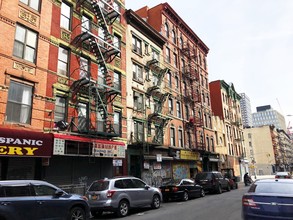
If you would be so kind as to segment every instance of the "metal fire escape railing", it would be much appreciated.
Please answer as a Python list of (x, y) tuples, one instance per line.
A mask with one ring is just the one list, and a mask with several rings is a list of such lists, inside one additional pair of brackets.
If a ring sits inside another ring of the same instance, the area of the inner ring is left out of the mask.
[(112, 62), (115, 57), (120, 53), (120, 49), (113, 45), (113, 37), (110, 32), (109, 27), (121, 14), (112, 7), (111, 1), (97, 0), (79, 0), (77, 3), (77, 7), (85, 7), (92, 10), (95, 14), (97, 19), (97, 23), (101, 30), (103, 30), (103, 38), (94, 34), (88, 30), (82, 32), (73, 38), (71, 44), (77, 47), (83, 47), (85, 44), (95, 56), (97, 60), (98, 67), (100, 73), (97, 81), (90, 78), (90, 76), (81, 78), (73, 82), (71, 86), (72, 96), (73, 97), (82, 90), (87, 89), (89, 97), (90, 97), (95, 107), (95, 111), (99, 112), (105, 127), (104, 132), (98, 132), (96, 129), (95, 133), (106, 136), (119, 136), (114, 132), (113, 123), (109, 117), (107, 105), (113, 101), (117, 95), (121, 94), (120, 88), (116, 87), (113, 81), (113, 78), (106, 64)]
[(147, 89), (146, 95), (150, 97), (151, 96), (153, 97), (156, 103), (155, 104), (154, 112), (148, 115), (148, 122), (150, 123), (154, 123), (156, 126), (156, 130), (155, 135), (153, 138), (153, 143), (158, 144), (162, 144), (163, 137), (164, 133), (164, 129), (169, 122), (169, 121), (173, 118), (163, 112), (163, 106), (165, 102), (171, 94), (172, 93), (166, 92), (164, 91), (162, 87), (162, 82), (166, 74), (166, 73), (170, 71), (168, 68), (161, 68), (159, 65), (159, 61), (155, 59), (151, 59), (153, 60), (148, 61), (145, 67), (147, 71), (151, 70), (152, 72), (156, 74), (158, 79), (157, 84), (152, 86)]

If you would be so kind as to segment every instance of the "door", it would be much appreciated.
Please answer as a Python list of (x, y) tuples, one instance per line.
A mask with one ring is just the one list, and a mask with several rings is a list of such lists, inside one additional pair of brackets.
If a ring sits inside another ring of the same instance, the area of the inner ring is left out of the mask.
[(141, 206), (150, 205), (152, 201), (153, 195), (153, 191), (145, 187), (146, 185), (147, 184), (138, 179), (132, 179), (134, 186), (137, 192), (137, 202), (139, 206)]

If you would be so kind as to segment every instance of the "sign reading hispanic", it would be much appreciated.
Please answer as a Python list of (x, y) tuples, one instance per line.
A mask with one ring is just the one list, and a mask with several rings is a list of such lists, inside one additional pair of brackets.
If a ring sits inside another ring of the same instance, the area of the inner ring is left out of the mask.
[(35, 157), (51, 157), (52, 153), (53, 136), (50, 134), (39, 132), (34, 132), (26, 130), (21, 130), (6, 128), (0, 128), (0, 156), (12, 156)]

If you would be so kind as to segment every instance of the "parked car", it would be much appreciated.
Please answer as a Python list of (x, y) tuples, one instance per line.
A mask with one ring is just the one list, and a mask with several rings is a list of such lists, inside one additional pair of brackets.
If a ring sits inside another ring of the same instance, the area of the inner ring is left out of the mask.
[(44, 181), (30, 180), (13, 180), (9, 181), (0, 181), (0, 220), (14, 220), (27, 219), (32, 220), (49, 219), (62, 220), (66, 219), (71, 220), (81, 219), (85, 220), (90, 218), (90, 211), (89, 206), (85, 198), (79, 195), (72, 195), (49, 183)]
[(291, 176), (290, 172), (288, 172), (284, 171), (286, 172), (278, 172), (275, 174), (275, 178), (278, 179), (283, 179), (281, 178), (286, 179), (291, 179), (292, 178), (292, 174)]
[(224, 177), (224, 178), (228, 179), (230, 186), (231, 189), (238, 189), (238, 182), (240, 182), (240, 178), (239, 176), (235, 176), (234, 169), (232, 168), (228, 168), (224, 169), (221, 169), (222, 174)]
[(212, 171), (210, 172), (203, 172), (196, 174), (195, 178), (195, 182), (203, 187), (204, 190), (210, 192), (222, 193), (223, 190), (229, 191), (231, 190), (230, 185), (228, 179), (224, 178), (220, 172), (216, 171)]
[(105, 211), (111, 211), (116, 213), (120, 217), (126, 216), (129, 212), (129, 208), (141, 207), (150, 205), (152, 208), (157, 209), (159, 208), (162, 200), (162, 195), (159, 189), (148, 185), (140, 179), (135, 177), (115, 177), (109, 179), (107, 178), (94, 181), (90, 186), (86, 192), (86, 196), (90, 205), (91, 212), (93, 216), (97, 217), (101, 215)]
[(166, 202), (170, 200), (175, 200), (179, 199), (185, 201), (186, 201), (190, 198), (199, 197), (203, 197), (205, 196), (205, 192), (202, 186), (195, 184), (194, 180), (188, 179), (183, 179), (179, 180), (170, 180), (172, 181), (166, 183), (160, 187), (161, 193), (162, 191), (163, 201), (165, 201)]
[(244, 194), (242, 198), (242, 217), (244, 220), (259, 219), (273, 219), (277, 220), (280, 219), (285, 220), (293, 219), (293, 179), (262, 179), (254, 181), (250, 187), (247, 193)]

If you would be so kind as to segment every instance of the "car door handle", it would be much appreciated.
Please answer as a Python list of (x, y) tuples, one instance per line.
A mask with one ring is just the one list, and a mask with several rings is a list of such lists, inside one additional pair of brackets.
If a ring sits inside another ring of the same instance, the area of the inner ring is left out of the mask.
[(37, 201), (37, 203), (41, 205), (45, 203), (45, 201)]
[(1, 205), (6, 206), (12, 203), (10, 202), (1, 202)]

